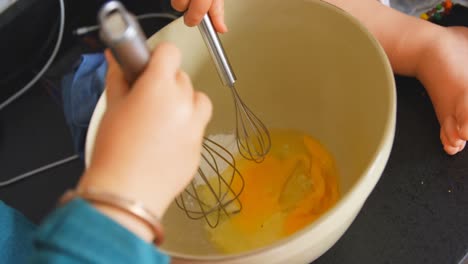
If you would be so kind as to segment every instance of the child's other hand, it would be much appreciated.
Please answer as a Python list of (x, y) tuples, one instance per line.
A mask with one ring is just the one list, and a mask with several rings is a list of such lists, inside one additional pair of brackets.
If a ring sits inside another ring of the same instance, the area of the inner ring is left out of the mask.
[(468, 139), (468, 71), (466, 67), (468, 63), (468, 28), (457, 27), (443, 29), (443, 33), (438, 35), (434, 42), (429, 45), (424, 54), (418, 66), (418, 77), (427, 89), (434, 105), (437, 116), (441, 126), (440, 137), (445, 150), (448, 154), (453, 155), (463, 150)]
[(227, 28), (224, 21), (224, 0), (171, 0), (172, 7), (180, 12), (186, 12), (184, 16), (184, 21), (187, 26), (195, 26), (199, 24), (206, 13), (209, 13), (215, 28), (219, 33), (223, 33), (227, 32)]
[(200, 92), (194, 91), (189, 76), (180, 69), (181, 53), (174, 45), (164, 43), (159, 45), (153, 52), (152, 57), (145, 71), (130, 89), (118, 65), (110, 53), (106, 53), (109, 66), (106, 89), (108, 106), (100, 125), (90, 166), (78, 187), (89, 187), (109, 192), (141, 202), (157, 215), (161, 217), (171, 202), (185, 187), (193, 177), (199, 164), (202, 140), (205, 128), (211, 116), (212, 106), (207, 96)]

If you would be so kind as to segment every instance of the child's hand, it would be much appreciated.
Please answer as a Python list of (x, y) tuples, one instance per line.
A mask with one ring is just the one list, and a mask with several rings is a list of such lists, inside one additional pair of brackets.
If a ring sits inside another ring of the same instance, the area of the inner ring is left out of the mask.
[(202, 139), (205, 128), (211, 116), (212, 106), (210, 100), (203, 93), (194, 91), (188, 75), (180, 69), (181, 54), (175, 46), (168, 44), (161, 44), (154, 51), (148, 67), (131, 88), (127, 84), (119, 67), (110, 54), (106, 53), (109, 66), (107, 81), (107, 91), (108, 107), (99, 128), (90, 166), (80, 182), (79, 187), (89, 187), (112, 193), (141, 202), (155, 214), (161, 217), (171, 202), (185, 187), (193, 177), (199, 164)]
[(439, 34), (435, 40), (426, 50), (418, 66), (418, 77), (427, 89), (434, 105), (437, 116), (441, 125), (440, 137), (445, 150), (448, 154), (453, 155), (463, 150), (468, 139), (468, 71), (466, 67), (468, 63), (468, 28), (459, 27), (445, 28), (442, 34)]
[(184, 16), (184, 21), (187, 26), (194, 26), (198, 25), (201, 21), (204, 15), (209, 12), (212, 21), (215, 28), (219, 33), (223, 33), (227, 32), (227, 28), (224, 21), (224, 0), (171, 0), (171, 3), (174, 9), (181, 12), (186, 12)]

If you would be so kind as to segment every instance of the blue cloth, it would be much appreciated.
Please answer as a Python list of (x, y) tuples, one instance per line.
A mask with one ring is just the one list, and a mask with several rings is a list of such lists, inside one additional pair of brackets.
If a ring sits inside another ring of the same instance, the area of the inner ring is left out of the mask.
[(104, 56), (101, 52), (97, 54), (91, 54), (83, 55), (79, 64), (72, 72), (64, 76), (62, 80), (62, 95), (65, 118), (68, 125), (71, 131), (73, 142), (75, 149), (82, 159), (84, 159), (84, 149), (87, 131), (89, 123), (96, 105), (104, 89), (107, 69), (107, 64)]
[(111, 219), (103, 215), (86, 202), (80, 199), (75, 199), (66, 205), (54, 211), (39, 228), (35, 241), (36, 250), (31, 257), (31, 263), (46, 263), (51, 264), (58, 263), (62, 263), (66, 264), (71, 263), (111, 263), (115, 264), (122, 263), (140, 263), (163, 264), (169, 263), (169, 257), (161, 253), (152, 245), (144, 241)]
[(25, 263), (33, 251), (33, 237), (37, 227), (28, 220), (20, 213), (0, 201), (0, 262), (5, 264), (12, 263)]

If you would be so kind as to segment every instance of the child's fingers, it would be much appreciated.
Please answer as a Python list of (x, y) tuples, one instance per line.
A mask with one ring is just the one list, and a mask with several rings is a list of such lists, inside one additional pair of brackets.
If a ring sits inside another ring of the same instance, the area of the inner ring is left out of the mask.
[(209, 13), (214, 25), (215, 29), (220, 33), (224, 33), (228, 31), (226, 24), (225, 26), (224, 17), (224, 0), (213, 0), (213, 2), (210, 8)]
[(191, 81), (189, 75), (185, 72), (181, 70), (179, 70), (176, 75), (176, 80), (179, 86), (190, 86), (191, 88)]
[(459, 136), (464, 140), (468, 140), (468, 99), (465, 95), (465, 97), (460, 98), (456, 106), (456, 118)]
[(460, 147), (459, 146), (458, 152), (460, 152), (464, 149), (466, 145), (466, 141), (464, 141)]
[(190, 2), (190, 0), (171, 0), (171, 4), (174, 9), (180, 12), (185, 12), (183, 11), (187, 10), (188, 6)]
[(178, 85), (179, 91), (185, 99), (186, 98), (192, 100), (194, 92), (194, 90), (189, 76), (186, 72), (179, 70), (176, 76), (176, 81)]
[[(141, 87), (146, 87), (151, 90), (157, 92), (161, 91), (155, 91), (156, 87), (154, 87), (154, 80), (169, 80), (173, 81), (175, 79), (180, 67), (182, 59), (180, 50), (175, 45), (168, 43), (160, 43), (154, 50), (151, 57), (147, 67), (140, 77), (137, 81), (139, 83), (144, 83), (149, 85), (144, 85)], [(165, 89), (166, 91), (170, 87), (164, 86), (156, 86), (160, 89)]]
[(190, 98), (193, 104), (194, 118), (201, 125), (203, 131), (211, 116), (212, 108), (212, 104), (210, 100), (207, 95), (201, 92), (194, 90), (191, 80), (188, 74), (183, 71), (179, 71), (176, 78), (177, 83), (181, 93), (184, 98)]
[(212, 109), (213, 107), (211, 101), (208, 96), (204, 93), (202, 92), (196, 91), (193, 96), (195, 113), (194, 114), (195, 116), (195, 120), (199, 121), (199, 123), (203, 131), (210, 120), (212, 116)]
[(108, 69), (106, 79), (106, 94), (108, 102), (112, 103), (122, 98), (127, 94), (129, 90), (129, 86), (127, 81), (119, 65), (113, 56), (110, 50), (106, 50), (105, 55), (108, 65)]
[(442, 127), (448, 140), (449, 144), (453, 147), (459, 147), (463, 144), (463, 140), (459, 137), (458, 130), (458, 126), (454, 117), (454, 116), (451, 115), (446, 118)]
[(201, 21), (203, 17), (209, 10), (211, 6), (211, 1), (203, 0), (191, 0), (189, 6), (188, 11), (185, 13), (184, 18), (185, 24), (188, 26), (193, 26), (198, 25)]
[(445, 152), (450, 155), (453, 155), (457, 153), (458, 152), (458, 148), (456, 147), (452, 147), (447, 138), (445, 133), (443, 129), (441, 129), (440, 134), (440, 138), (442, 143), (444, 147)]

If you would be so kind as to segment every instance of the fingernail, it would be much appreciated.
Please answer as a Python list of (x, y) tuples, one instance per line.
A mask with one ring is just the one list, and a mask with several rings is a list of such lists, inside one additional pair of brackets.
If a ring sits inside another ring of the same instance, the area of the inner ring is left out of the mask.
[(444, 145), (444, 149), (445, 151), (448, 155), (452, 155), (456, 154), (457, 150), (457, 148), (455, 147), (453, 147), (449, 145)]

